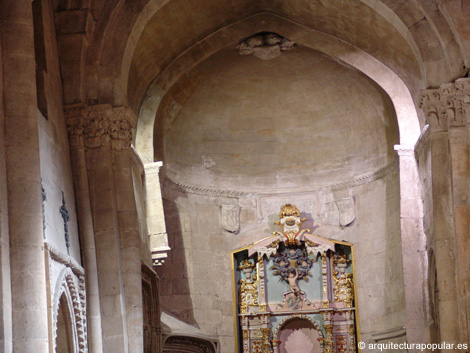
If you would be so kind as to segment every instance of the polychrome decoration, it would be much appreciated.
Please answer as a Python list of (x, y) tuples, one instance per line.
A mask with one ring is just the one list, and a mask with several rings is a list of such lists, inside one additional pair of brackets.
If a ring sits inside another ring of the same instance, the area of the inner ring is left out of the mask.
[(352, 258), (352, 246), (343, 242), (336, 242), (311, 234), (308, 229), (301, 229), (304, 219), (295, 205), (287, 204), (280, 209), (279, 220), (274, 223), (282, 229), (273, 235), (247, 248), (233, 253), (234, 277), (236, 288), (236, 304), (239, 353), (308, 353), (312, 352), (327, 353), (335, 352), (346, 353), (356, 353), (356, 334), (354, 296), (354, 282)]

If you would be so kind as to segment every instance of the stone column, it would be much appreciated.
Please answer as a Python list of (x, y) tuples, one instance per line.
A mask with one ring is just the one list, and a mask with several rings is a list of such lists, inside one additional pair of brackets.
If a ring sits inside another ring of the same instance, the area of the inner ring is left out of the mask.
[(48, 332), (49, 328), (46, 289), (45, 253), (43, 247), (42, 204), (39, 153), (38, 112), (37, 108), (33, 22), (32, 13), (32, 5), (30, 0), (1, 0), (0, 5), (0, 14), (3, 50), (2, 54), (4, 86), (3, 92), (5, 123), (9, 229), (10, 235), (10, 251), (13, 336), (13, 348), (16, 353), (49, 352)]
[(446, 111), (449, 129), (449, 142), (451, 159), (453, 211), (455, 234), (456, 258), (457, 292), (458, 316), (457, 320), (460, 330), (460, 342), (469, 342), (470, 336), (470, 258), (469, 254), (470, 248), (470, 136), (469, 132), (470, 126), (470, 78), (457, 79), (454, 84), (441, 85), (440, 91), (445, 95)]
[(420, 183), (416, 159), (413, 146), (396, 145), (395, 148), (399, 157), (400, 179), (400, 210), (401, 236), (403, 267), (405, 290), (406, 312), (406, 320), (405, 324), (407, 339), (408, 342), (429, 342), (430, 336), (427, 320), (427, 315), (426, 306), (422, 304), (426, 302), (426, 294), (425, 290), (426, 282), (427, 263), (426, 250), (426, 238), (423, 227), (423, 209), (420, 194)]
[[(123, 271), (123, 277), (125, 289), (125, 300), (127, 312), (127, 328), (129, 340), (129, 352), (139, 353), (143, 352), (143, 317), (142, 294), (141, 246), (140, 229), (133, 180), (133, 156), (134, 152), (129, 148), (124, 148), (114, 152), (114, 158), (115, 168), (114, 175), (117, 192), (117, 203), (118, 217), (121, 240), (121, 251)], [(129, 138), (131, 137), (131, 133), (129, 129)]]
[(167, 253), (170, 249), (168, 243), (163, 206), (160, 181), (159, 176), (159, 172), (163, 162), (145, 163), (145, 175), (147, 196), (146, 201), (147, 224), (149, 233), (150, 247), (153, 265), (158, 266), (162, 265), (167, 257)]
[(96, 250), (99, 296), (101, 311), (102, 335), (104, 352), (142, 352), (143, 344), (142, 288), (139, 225), (135, 201), (132, 171), (132, 151), (130, 147), (132, 135), (132, 127), (135, 123), (135, 117), (128, 107), (113, 108), (109, 105), (99, 105), (79, 108), (80, 112), (68, 121), (71, 144), (81, 144), (84, 150), (87, 176)]
[[(7, 186), (6, 163), (5, 126), (5, 120), (3, 103), (3, 99), (0, 99), (0, 323), (0, 352), (12, 352), (11, 292), (10, 261), (9, 231), (8, 222), (8, 193)], [(3, 71), (2, 48), (2, 32), (0, 28), (0, 97), (3, 97)]]
[(436, 264), (438, 297), (438, 341), (461, 343), (458, 303), (457, 274), (457, 248), (454, 218), (453, 189), (452, 182), (452, 157), (449, 140), (449, 124), (446, 109), (446, 94), (439, 90), (425, 90), (422, 94), (422, 108), (425, 112), (430, 131), (429, 144), (431, 159), (431, 178), (432, 206), (432, 222), (431, 231), (427, 234), (428, 242), (428, 247), (434, 251)]
[[(87, 176), (87, 168), (85, 155), (84, 142), (81, 124), (81, 110), (85, 107), (81, 104), (67, 106), (64, 110), (64, 115), (67, 121), (69, 134), (69, 140), (71, 151), (71, 158), (76, 197), (77, 211), (76, 209), (79, 226), (81, 251), (83, 259), (83, 265), (86, 271), (85, 279), (86, 283), (87, 318), (88, 338), (88, 351), (91, 353), (99, 353), (103, 352), (100, 305), (96, 251), (92, 214), (89, 195), (89, 186)], [(78, 131), (74, 129), (78, 126)]]

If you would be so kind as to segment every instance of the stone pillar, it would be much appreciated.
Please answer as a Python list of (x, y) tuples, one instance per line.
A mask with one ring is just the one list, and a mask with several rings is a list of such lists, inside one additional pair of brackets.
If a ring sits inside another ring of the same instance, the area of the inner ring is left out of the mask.
[(448, 133), (451, 159), (453, 212), (455, 235), (456, 257), (457, 292), (458, 316), (457, 320), (460, 330), (460, 342), (469, 342), (470, 336), (470, 258), (469, 254), (470, 248), (470, 136), (469, 132), (470, 126), (470, 78), (457, 79), (454, 84), (441, 85), (440, 91), (445, 95), (446, 111), (449, 129)]
[(459, 301), (458, 297), (459, 287), (458, 275), (460, 271), (458, 255), (455, 212), (454, 205), (454, 199), (455, 187), (452, 182), (453, 176), (453, 158), (450, 138), (453, 134), (450, 130), (452, 118), (447, 110), (448, 86), (440, 89), (422, 91), (422, 108), (426, 115), (426, 121), (429, 125), (430, 131), (429, 143), (431, 159), (432, 223), (431, 233), (427, 234), (428, 240), (428, 247), (434, 251), (436, 264), (438, 297), (438, 340), (457, 343), (462, 342), (462, 324), (459, 313)]
[[(11, 291), (10, 262), (9, 230), (8, 223), (8, 193), (7, 186), (6, 163), (5, 126), (5, 120), (3, 103), (3, 99), (0, 99), (0, 352), (12, 352)], [(0, 97), (3, 97), (3, 72), (2, 49), (2, 32), (0, 28)]]
[(167, 253), (170, 249), (168, 243), (163, 206), (160, 181), (159, 176), (159, 171), (163, 162), (145, 163), (145, 174), (147, 198), (146, 199), (146, 205), (147, 223), (150, 241), (150, 248), (153, 265), (158, 266), (162, 265), (167, 257)]
[(406, 320), (404, 324), (408, 342), (430, 342), (430, 334), (427, 321), (427, 315), (426, 306), (422, 304), (426, 302), (426, 275), (427, 271), (426, 240), (423, 227), (423, 209), (420, 194), (420, 183), (416, 159), (413, 146), (396, 145), (395, 148), (399, 156), (400, 180), (400, 209), (401, 237), (406, 309)]
[(85, 278), (86, 284), (87, 319), (88, 337), (88, 351), (91, 353), (99, 353), (103, 352), (100, 305), (96, 251), (92, 214), (89, 195), (89, 186), (87, 176), (87, 169), (82, 131), (75, 131), (73, 127), (81, 125), (75, 123), (75, 119), (81, 120), (81, 112), (83, 105), (79, 104), (77, 105), (69, 106), (65, 108), (64, 115), (69, 126), (71, 157), (76, 197), (77, 209), (76, 211), (79, 225), (81, 250), (83, 261), (83, 265), (86, 270), (86, 274)]
[(13, 348), (16, 353), (39, 352), (49, 352), (48, 332), (49, 328), (46, 289), (45, 253), (43, 247), (42, 206), (39, 154), (38, 114), (37, 110), (34, 41), (32, 10), (31, 0), (1, 0), (0, 7), (2, 42), (2, 56), (4, 85), (3, 92), (5, 123), (8, 202), (8, 210), (10, 242), (11, 288), (12, 296)]
[(130, 145), (135, 117), (128, 107), (114, 108), (108, 105), (99, 105), (90, 107), (77, 107), (79, 113), (69, 118), (68, 122), (71, 145), (80, 145), (84, 151), (87, 176), (96, 250), (99, 296), (101, 311), (102, 336), (104, 352), (142, 352), (143, 342), (142, 290), (139, 225), (135, 201), (132, 171), (132, 152)]
[[(140, 227), (136, 203), (133, 180), (133, 157), (134, 152), (129, 148), (125, 148), (114, 152), (114, 158), (115, 168), (114, 175), (117, 192), (117, 203), (118, 217), (121, 240), (121, 246), (123, 273), (123, 277), (125, 289), (125, 300), (127, 312), (127, 328), (129, 340), (129, 352), (139, 353), (143, 352), (143, 321), (142, 288), (141, 249)], [(129, 137), (132, 136), (129, 129)]]

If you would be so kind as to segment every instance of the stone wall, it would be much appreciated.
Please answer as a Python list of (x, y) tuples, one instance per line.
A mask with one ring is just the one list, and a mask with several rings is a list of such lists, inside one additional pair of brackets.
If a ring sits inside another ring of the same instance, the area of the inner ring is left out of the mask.
[(41, 176), (43, 189), (44, 237), (46, 241), (54, 246), (61, 252), (70, 256), (80, 263), (81, 259), (79, 241), (73, 184), (71, 169), (68, 139), (63, 139), (66, 132), (63, 113), (58, 114), (50, 114), (46, 119), (41, 113), (38, 117), (40, 137)]
[[(35, 29), (36, 71), (37, 80), (39, 147), (42, 195), (43, 235), (48, 255), (46, 259), (47, 284), (50, 289), (50, 296), (49, 300), (52, 337), (49, 343), (52, 348), (56, 346), (59, 305), (67, 305), (72, 317), (68, 330), (70, 343), (78, 353), (87, 351), (87, 336), (85, 272), (81, 265), (81, 255), (77, 217), (67, 129), (63, 112), (62, 84), (52, 1), (33, 2), (33, 10)], [(63, 294), (66, 300), (59, 301)]]

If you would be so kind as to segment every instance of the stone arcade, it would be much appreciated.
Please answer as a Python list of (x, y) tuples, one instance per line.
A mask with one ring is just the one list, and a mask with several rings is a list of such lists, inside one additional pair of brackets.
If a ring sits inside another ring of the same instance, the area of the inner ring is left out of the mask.
[[(470, 0), (0, 0), (0, 352), (32, 353), (249, 352), (359, 352), (359, 344), (439, 343), (468, 345), (470, 333), (470, 85)], [(468, 353), (468, 346), (455, 350)]]

